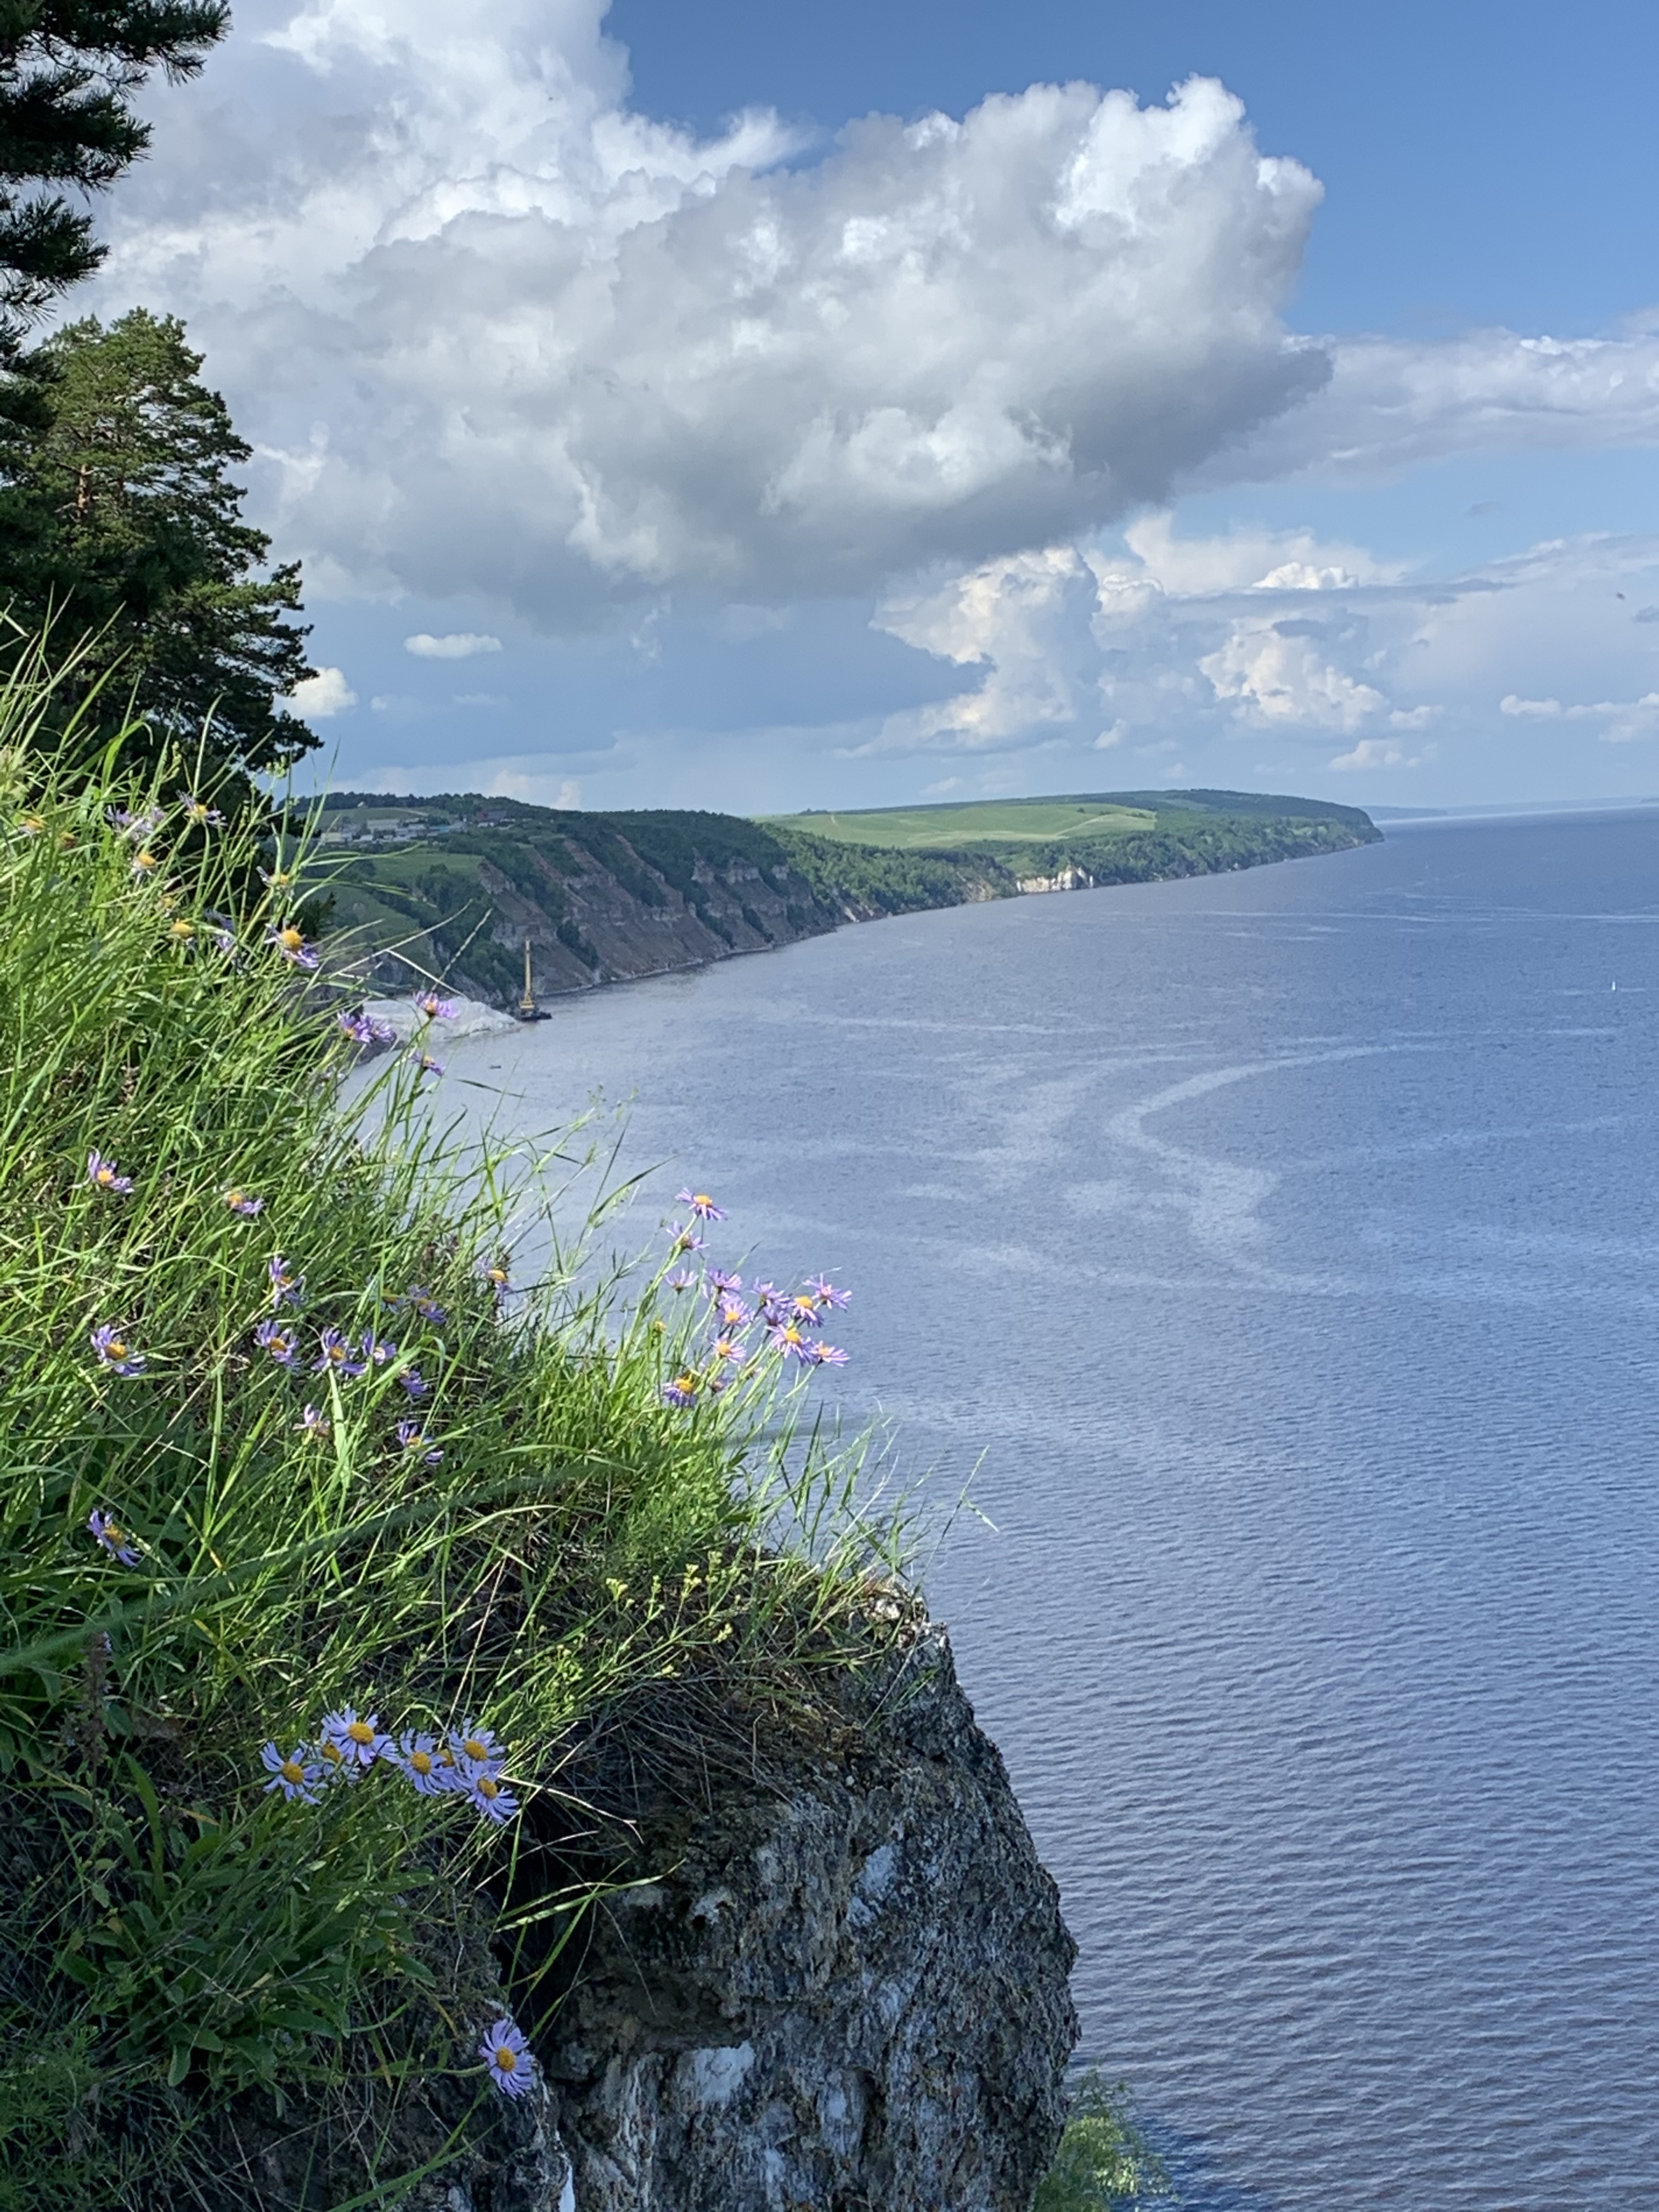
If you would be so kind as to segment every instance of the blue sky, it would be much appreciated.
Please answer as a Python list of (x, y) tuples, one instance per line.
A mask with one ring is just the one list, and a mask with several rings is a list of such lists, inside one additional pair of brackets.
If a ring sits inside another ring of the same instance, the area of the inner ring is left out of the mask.
[(304, 700), (341, 781), (387, 789), (487, 788), (554, 803), (773, 808), (1198, 782), (1424, 805), (1659, 792), (1659, 271), (1650, 102), (1659, 28), (1636, 7), (1203, 5), (765, 5), (745, 0), (249, 0), (201, 84), (155, 94), (156, 154), (112, 206), (101, 311), (137, 301), (182, 313), (257, 453), (252, 501), (283, 553), (304, 558), (319, 679)]

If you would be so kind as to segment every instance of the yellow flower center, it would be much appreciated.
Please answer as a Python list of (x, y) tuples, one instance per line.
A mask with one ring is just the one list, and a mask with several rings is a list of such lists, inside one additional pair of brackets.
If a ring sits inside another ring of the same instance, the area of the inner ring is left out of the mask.
[(330, 1763), (338, 1765), (343, 1763), (343, 1755), (337, 1747), (331, 1743), (325, 1741), (320, 1747), (320, 1754), (323, 1759)]
[(488, 1801), (492, 1801), (500, 1794), (499, 1784), (488, 1776), (478, 1778), (477, 1786), (479, 1795)]
[(348, 1725), (345, 1733), (353, 1742), (362, 1746), (374, 1742), (374, 1732), (368, 1723), (360, 1720), (353, 1722)]
[(153, 853), (146, 849), (137, 854), (134, 865), (137, 868), (147, 872), (154, 869), (158, 864), (155, 857)]
[(453, 1752), (447, 1747), (441, 1750), (439, 1756), (441, 1764), (453, 1768), (456, 1763)]
[(486, 1759), (489, 1755), (488, 1747), (477, 1738), (465, 1740), (462, 1747), (465, 1755), (470, 1759), (477, 1760)]
[(689, 1372), (681, 1374), (677, 1379), (674, 1387), (678, 1391), (689, 1395), (694, 1395), (698, 1386), (698, 1377)]
[(416, 1749), (410, 1754), (410, 1764), (416, 1772), (424, 1777), (430, 1775), (434, 1770), (434, 1761), (431, 1755), (422, 1750)]
[(291, 1784), (298, 1785), (305, 1781), (305, 1770), (299, 1761), (289, 1759), (283, 1761), (280, 1770), (282, 1778)]
[(304, 941), (302, 933), (295, 927), (289, 927), (283, 929), (278, 934), (278, 943), (285, 950), (296, 950), (301, 946)]
[(171, 937), (177, 940), (183, 941), (192, 938), (195, 933), (193, 926), (185, 921), (177, 921), (171, 925), (169, 933)]
[(516, 2071), (518, 2055), (510, 2046), (501, 2045), (497, 2048), (495, 2056), (495, 2062), (498, 2069), (506, 2075)]
[(113, 1358), (119, 1359), (127, 1357), (128, 1346), (123, 1340), (111, 1340), (107, 1346), (108, 1354)]
[(118, 1546), (125, 1541), (125, 1532), (118, 1525), (112, 1522), (105, 1522), (104, 1533), (106, 1542), (113, 1546)]

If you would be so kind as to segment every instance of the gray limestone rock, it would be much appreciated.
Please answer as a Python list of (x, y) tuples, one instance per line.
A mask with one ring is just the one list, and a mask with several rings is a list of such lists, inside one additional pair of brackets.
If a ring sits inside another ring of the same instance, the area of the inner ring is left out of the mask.
[(1026, 2212), (1063, 2125), (1063, 2071), (1078, 2031), (1066, 1984), (1075, 1950), (994, 1747), (979, 1730), (956, 1680), (942, 1630), (927, 1629), (896, 1669), (864, 1691), (851, 1750), (803, 1767), (783, 1786), (723, 1783), (702, 1814), (647, 1834), (654, 1880), (614, 1895), (599, 1911), (579, 1978), (541, 2054), (556, 2094), (578, 2212)]

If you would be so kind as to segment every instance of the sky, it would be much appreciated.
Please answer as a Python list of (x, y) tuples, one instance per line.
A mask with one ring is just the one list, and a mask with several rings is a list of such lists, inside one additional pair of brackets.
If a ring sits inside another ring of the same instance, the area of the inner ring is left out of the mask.
[(325, 741), (319, 771), (359, 789), (489, 792), (562, 805), (699, 805), (748, 812), (1195, 784), (1424, 807), (1659, 794), (1659, 140), (1650, 127), (1659, 17), (1633, 4), (1173, 0), (246, 0), (197, 83), (151, 90), (155, 150), (100, 211), (110, 261), (70, 311), (178, 313), (250, 443), (249, 511), (304, 570), (316, 676), (295, 702)]

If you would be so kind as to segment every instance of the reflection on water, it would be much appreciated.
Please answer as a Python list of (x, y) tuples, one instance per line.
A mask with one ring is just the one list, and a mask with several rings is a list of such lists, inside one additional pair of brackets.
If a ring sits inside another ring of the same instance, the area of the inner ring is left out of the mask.
[(1381, 2204), (1563, 2212), (1659, 2203), (1659, 1810), (1652, 1782), (1659, 1668), (1653, 1632), (1659, 1228), (1653, 1148), (1659, 1059), (1659, 816), (1648, 813), (1418, 830), (1360, 853), (1218, 879), (1012, 902), (909, 918), (563, 1006), (538, 1031), (457, 1047), (451, 1073), (508, 1091), (526, 1126), (636, 1090), (628, 1156), (715, 1190), (769, 1273), (824, 1266), (856, 1286), (845, 1399), (889, 1415), (946, 1498), (967, 1478), (993, 1528), (961, 1518), (929, 1574), (981, 1717), (1000, 1741), (1079, 1938), (1085, 2057), (1133, 2081), (1199, 2212), (1371, 2212)]

